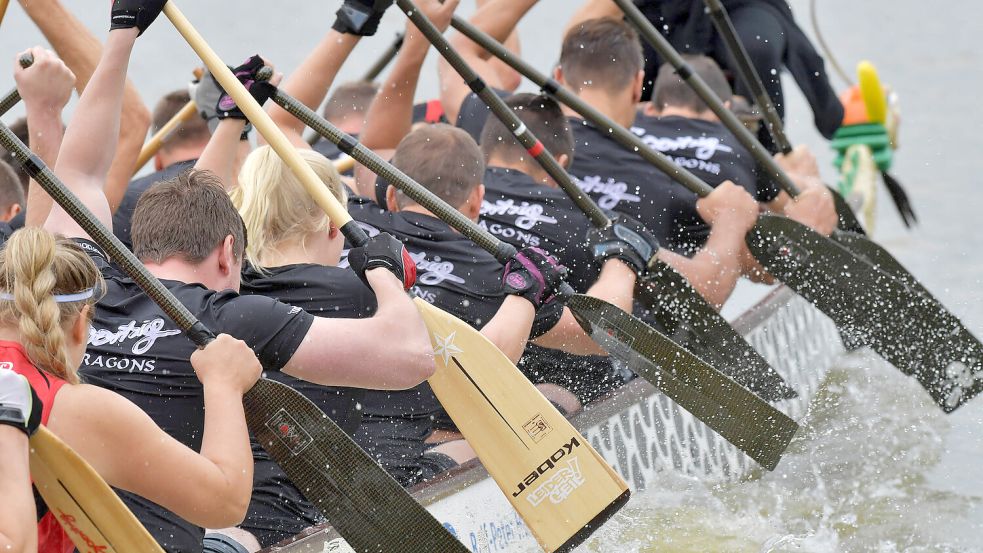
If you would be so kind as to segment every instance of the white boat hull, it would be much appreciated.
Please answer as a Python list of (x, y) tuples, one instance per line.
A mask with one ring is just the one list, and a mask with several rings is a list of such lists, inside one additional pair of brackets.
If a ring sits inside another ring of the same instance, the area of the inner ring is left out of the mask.
[[(636, 380), (610, 396), (595, 403), (574, 418), (573, 422), (612, 466), (625, 478), (634, 491), (657, 485), (660, 472), (673, 471), (708, 481), (732, 481), (747, 478), (756, 466), (752, 460), (677, 405), (645, 381)], [(777, 407), (797, 421), (804, 416), (826, 373), (844, 349), (835, 325), (814, 307), (785, 288), (778, 288), (756, 306), (744, 312), (733, 324), (749, 342), (785, 379), (798, 393), (798, 397), (777, 403)], [(473, 552), (482, 553), (540, 551), (532, 535), (511, 507), (496, 484), (476, 462), (413, 489), (414, 496)], [(268, 551), (341, 553), (352, 551), (329, 526), (310, 530)]]

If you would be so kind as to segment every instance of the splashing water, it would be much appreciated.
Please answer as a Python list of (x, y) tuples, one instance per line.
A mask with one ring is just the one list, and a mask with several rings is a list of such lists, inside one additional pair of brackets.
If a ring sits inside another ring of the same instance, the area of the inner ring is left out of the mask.
[(624, 510), (583, 548), (587, 551), (651, 552), (660, 551), (689, 552), (722, 551), (771, 553), (798, 552), (870, 551), (874, 552), (983, 551), (978, 545), (958, 538), (980, 497), (935, 488), (928, 475), (939, 462), (949, 421), (918, 386), (872, 354), (862, 353), (848, 357), (829, 374), (800, 431), (776, 472), (760, 474), (745, 482), (711, 485), (694, 479), (666, 473), (657, 488), (638, 493)]

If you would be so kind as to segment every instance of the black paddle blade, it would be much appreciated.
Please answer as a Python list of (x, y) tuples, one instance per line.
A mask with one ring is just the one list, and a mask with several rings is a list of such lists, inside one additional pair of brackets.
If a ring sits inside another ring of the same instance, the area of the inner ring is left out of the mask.
[(907, 229), (917, 223), (917, 218), (905, 189), (897, 179), (885, 171), (881, 173), (885, 185)]
[[(857, 341), (868, 345), (905, 374), (915, 377), (945, 412), (951, 412), (983, 390), (983, 345), (905, 269), (885, 251), (859, 236), (838, 232), (834, 241), (820, 235), (800, 224), (779, 216), (763, 215), (746, 238), (750, 250), (766, 269), (829, 316), (844, 333)], [(854, 254), (858, 251), (866, 252), (865, 258)], [(851, 244), (848, 250), (839, 243)]]
[(841, 193), (835, 187), (827, 186), (832, 195), (836, 212), (839, 220), (838, 228), (845, 231), (852, 232), (857, 234), (866, 235), (866, 231), (860, 222), (855, 213)]
[(330, 522), (333, 526), (358, 553), (379, 553), (432, 551), (465, 552), (469, 550), (455, 538), (313, 403), (296, 391), (280, 383), (262, 379), (243, 397), (248, 427), (260, 444), (280, 466), (299, 490)]
[(797, 394), (784, 380), (711, 305), (706, 302), (681, 275), (662, 262), (657, 262), (655, 267), (650, 267), (637, 289), (636, 298), (644, 304), (668, 337), (763, 399), (773, 401), (795, 398)]
[(799, 426), (795, 421), (638, 319), (611, 304), (589, 296), (577, 294), (569, 298), (566, 303), (583, 329), (613, 357), (625, 363), (631, 370), (657, 387), (673, 400), (768, 470), (774, 469)]

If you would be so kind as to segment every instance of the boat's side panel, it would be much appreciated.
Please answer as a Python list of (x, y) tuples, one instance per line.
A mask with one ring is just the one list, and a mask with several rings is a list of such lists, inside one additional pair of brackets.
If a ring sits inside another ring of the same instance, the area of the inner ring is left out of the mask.
[[(753, 465), (752, 461), (646, 382), (636, 381), (582, 413), (573, 421), (593, 445), (636, 491), (656, 484), (659, 471), (672, 470), (710, 480), (731, 480), (746, 477)], [(735, 326), (800, 395), (778, 406), (797, 421), (804, 415), (826, 372), (844, 349), (832, 322), (807, 302), (785, 289), (779, 289), (760, 305), (735, 321)], [(534, 539), (493, 481), (485, 475), (479, 465), (415, 490), (413, 494), (475, 553), (539, 551)], [(343, 543), (329, 530), (306, 535), (294, 543), (271, 551), (298, 552), (303, 551), (344, 552)]]

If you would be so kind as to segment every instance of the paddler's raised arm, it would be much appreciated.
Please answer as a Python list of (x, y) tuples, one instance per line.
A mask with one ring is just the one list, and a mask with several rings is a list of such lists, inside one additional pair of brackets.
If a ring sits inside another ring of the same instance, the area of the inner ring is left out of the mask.
[[(157, 18), (166, 0), (116, 0), (113, 5), (110, 31), (99, 63), (84, 90), (66, 131), (55, 169), (55, 173), (107, 228), (112, 228), (112, 215), (104, 188), (117, 151), (127, 70), (132, 49), (137, 38)], [(45, 223), (45, 228), (54, 233), (72, 237), (88, 238), (88, 234), (60, 207), (54, 206)]]
[[(392, 1), (346, 0), (336, 14), (336, 19), (331, 29), (296, 70), (283, 81), (282, 90), (306, 106), (316, 111), (324, 100), (340, 69), (362, 37), (374, 35), (385, 11)], [(303, 140), (304, 123), (275, 104), (268, 109), (272, 119), (296, 147), (310, 149), (310, 145)]]

